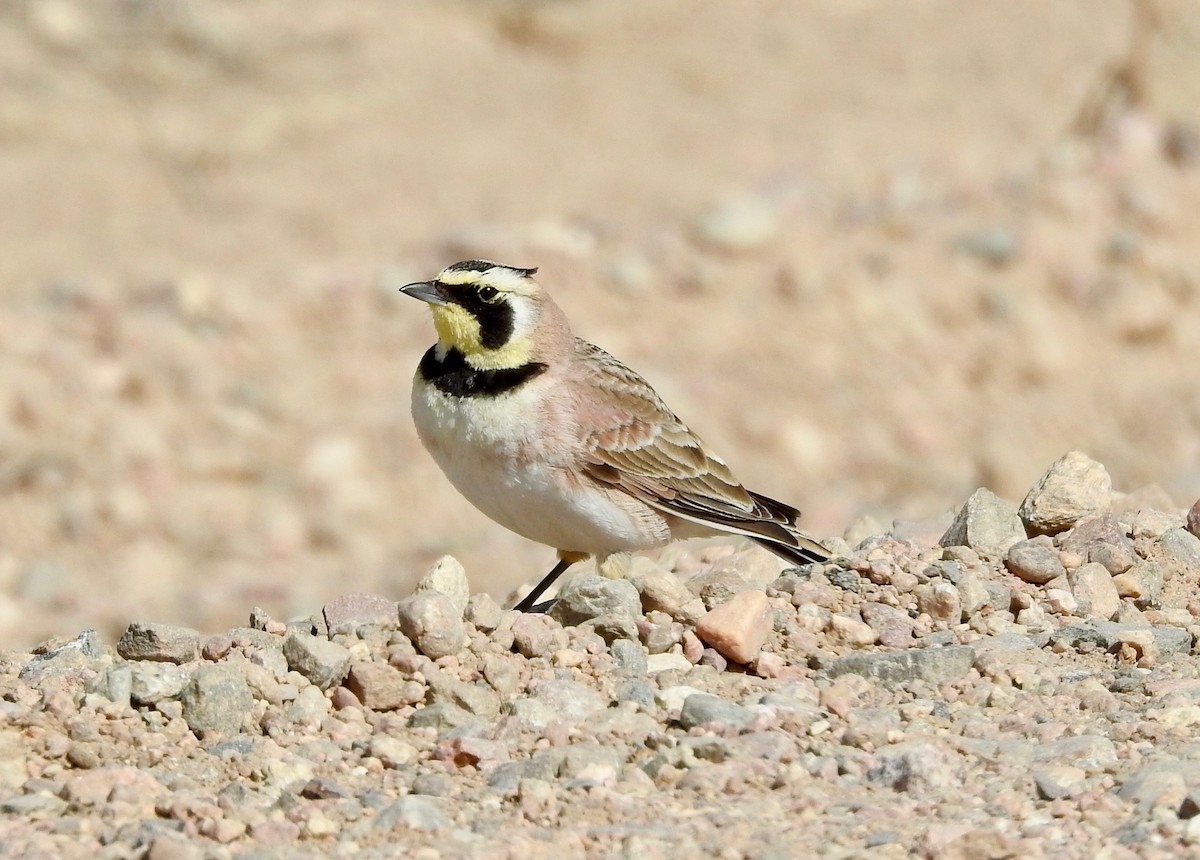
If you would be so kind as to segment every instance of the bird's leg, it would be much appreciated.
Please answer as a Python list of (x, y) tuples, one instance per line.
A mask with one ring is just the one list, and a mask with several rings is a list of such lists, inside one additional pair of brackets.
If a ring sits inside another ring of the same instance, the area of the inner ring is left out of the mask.
[(535, 606), (537, 599), (573, 564), (587, 557), (583, 554), (559, 552), (560, 559), (548, 574), (537, 583), (527, 596), (515, 605), (514, 609), (523, 612), (545, 612), (555, 604), (553, 600)]

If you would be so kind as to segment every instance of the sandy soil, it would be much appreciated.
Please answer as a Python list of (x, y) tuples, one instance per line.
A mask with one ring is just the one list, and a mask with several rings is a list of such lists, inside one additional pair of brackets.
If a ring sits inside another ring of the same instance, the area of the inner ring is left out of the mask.
[[(501, 597), (549, 567), (552, 553), (496, 528), (457, 497), (418, 444), (408, 416), (409, 376), (433, 336), (427, 314), (395, 289), (458, 259), (481, 256), (535, 266), (582, 334), (637, 367), (752, 487), (802, 507), (809, 532), (835, 541), (885, 533), (894, 520), (939, 522), (981, 485), (1017, 503), (1052, 460), (1075, 448), (1105, 464), (1117, 489), (1176, 519), (1200, 496), (1200, 266), (1195, 237), (1200, 235), (1200, 12), (1177, 0), (1159, 0), (1161, 28), (1133, 55), (1134, 5), (1116, 2), (726, 3), (699, 12), (693, 3), (442, 2), (325, 4), (28, 0), (0, 5), (0, 646), (20, 655), (42, 640), (94, 628), (111, 645), (135, 618), (219, 632), (243, 624), (254, 605), (276, 618), (307, 617), (348, 591), (403, 597), (443, 552), (462, 560), (474, 589)], [(1131, 73), (1132, 99), (1109, 99), (1084, 134), (1076, 121), (1117, 69)], [(81, 704), (69, 695), (35, 705), (67, 712)]]

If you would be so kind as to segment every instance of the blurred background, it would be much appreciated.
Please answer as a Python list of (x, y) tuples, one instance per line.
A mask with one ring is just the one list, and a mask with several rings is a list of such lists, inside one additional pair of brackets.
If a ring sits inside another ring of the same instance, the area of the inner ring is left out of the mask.
[(839, 535), (865, 514), (881, 523), (942, 515), (982, 484), (1017, 502), (1052, 460), (1076, 448), (1105, 463), (1122, 491), (1156, 483), (1182, 509), (1200, 494), (1200, 8), (1182, 1), (834, 2), (553, 2), (151, 2), (147, 0), (9, 0), (0, 3), (0, 646), (15, 647), (94, 625), (110, 638), (135, 618), (226, 630), (259, 604), (275, 617), (311, 612), (348, 589), (402, 596), (440, 553), (455, 553), (478, 587), (500, 595), (549, 568), (553, 553), (495, 527), (455, 494), (417, 442), (408, 413), (411, 372), (434, 336), (427, 311), (395, 290), (464, 257), (535, 266), (581, 333), (636, 367), (753, 488), (799, 505), (815, 535)]

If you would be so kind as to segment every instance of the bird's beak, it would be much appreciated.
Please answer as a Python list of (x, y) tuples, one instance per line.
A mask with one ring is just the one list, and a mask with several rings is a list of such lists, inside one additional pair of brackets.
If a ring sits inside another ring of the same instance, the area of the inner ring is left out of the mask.
[(443, 306), (451, 303), (442, 291), (437, 282), (432, 281), (428, 282), (418, 282), (409, 284), (401, 288), (400, 292), (433, 305)]

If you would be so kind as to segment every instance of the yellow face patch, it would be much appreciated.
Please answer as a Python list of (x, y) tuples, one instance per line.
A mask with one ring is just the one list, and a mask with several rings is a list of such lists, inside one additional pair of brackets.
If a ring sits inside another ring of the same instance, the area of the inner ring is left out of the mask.
[(440, 345), (446, 348), (452, 348), (460, 352), (472, 367), (482, 370), (516, 368), (525, 365), (530, 359), (533, 344), (526, 338), (515, 339), (495, 349), (482, 346), (480, 322), (467, 310), (457, 305), (430, 305)]

